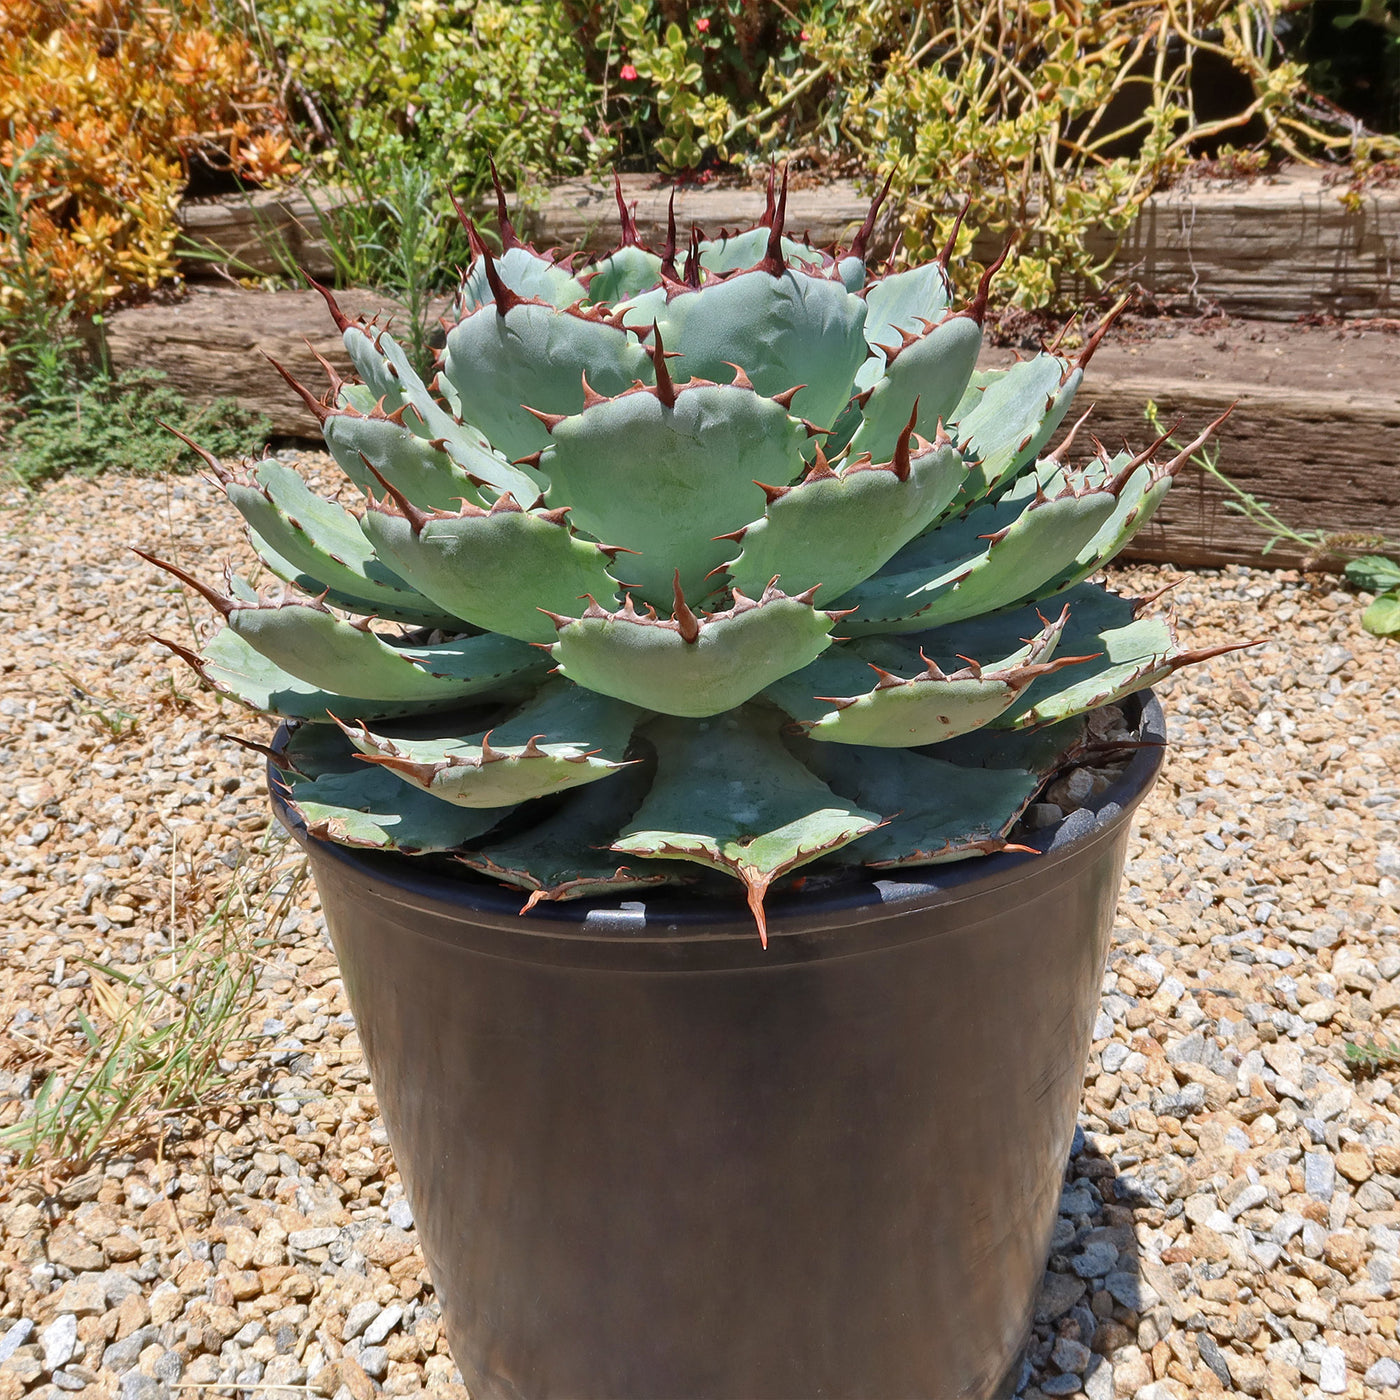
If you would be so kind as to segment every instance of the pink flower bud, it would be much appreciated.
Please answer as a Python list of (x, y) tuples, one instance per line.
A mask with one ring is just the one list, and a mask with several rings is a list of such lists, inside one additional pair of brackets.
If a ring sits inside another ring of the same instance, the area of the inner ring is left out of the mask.
[(620, 78), (625, 81), (635, 81), (638, 77), (638, 73), (635, 67), (631, 63), (622, 65), (620, 72)]

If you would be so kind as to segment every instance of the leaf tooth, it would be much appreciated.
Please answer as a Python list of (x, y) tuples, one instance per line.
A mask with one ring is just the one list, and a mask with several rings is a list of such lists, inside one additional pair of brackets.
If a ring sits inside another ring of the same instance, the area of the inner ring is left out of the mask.
[(585, 410), (597, 404), (608, 402), (607, 397), (594, 390), (588, 381), (586, 371), (581, 371), (581, 378)]
[(847, 256), (853, 256), (864, 260), (876, 227), (879, 211), (890, 190), (895, 170), (892, 166), (883, 186), (872, 201), (862, 224), (851, 243)]
[(1180, 585), (1184, 580), (1184, 575), (1172, 580), (1151, 592), (1133, 600), (1133, 615), (1134, 619), (1138, 618), (1147, 610), (1149, 606)]
[(943, 247), (935, 260), (946, 273), (950, 263), (961, 227), (972, 205), (972, 196), (968, 195), (955, 217), (952, 227)]
[(311, 287), (322, 296), (337, 328), (342, 334), (354, 325), (344, 314), (331, 290), (308, 275), (303, 274)]
[(157, 567), (167, 572), (196, 591), (219, 612), (225, 617), (230, 616), (239, 606), (234, 600), (206, 584), (179, 566), (133, 546), (133, 552)]
[(326, 405), (319, 400), (284, 367), (271, 356), (261, 352), (277, 372), (298, 395), (317, 419), (323, 426), (330, 414)]
[(946, 680), (947, 676), (933, 659), (929, 658), (920, 647), (919, 654), (925, 666), (925, 675), (932, 680)]
[[(1082, 348), (1074, 367), (1081, 371), (1085, 369), (1101, 344), (1108, 331), (1132, 301), (1133, 297), (1131, 292), (1124, 295), (1108, 312)], [(1068, 371), (1062, 378), (1062, 384), (1067, 379)]]
[(1047, 459), (1061, 465), (1066, 461), (1068, 454), (1079, 431), (1092, 413), (1096, 405), (1092, 403), (1073, 425), (1059, 445), (1047, 455)]
[(681, 584), (679, 569), (676, 568), (673, 579), (674, 601), (673, 619), (678, 627), (679, 634), (684, 642), (693, 644), (698, 641), (701, 631), (701, 623), (686, 602)]
[(520, 405), (524, 410), (529, 413), (544, 425), (547, 431), (552, 434), (556, 426), (567, 419), (571, 415), (559, 413), (552, 413), (532, 408), (527, 405)]
[(753, 390), (754, 386), (750, 378), (741, 366), (732, 362), (721, 362), (734, 370), (735, 374), (730, 386)]
[(909, 419), (898, 439), (893, 457), (887, 468), (902, 482), (908, 482), (912, 467), (910, 455), (910, 441), (913, 434), (918, 415), (919, 397), (916, 395)]
[(772, 396), (772, 400), (786, 411), (790, 409), (795, 396), (808, 385), (800, 384)]
[(303, 337), (308, 350), (317, 361), (327, 376), (329, 383), (328, 395), (333, 403), (337, 399), (346, 382), (340, 374), (338, 370), (326, 357), (322, 355), (309, 338)]
[(820, 444), (815, 448), (815, 456), (813, 462), (802, 478), (802, 484), (818, 480), (829, 479), (835, 479), (838, 475), (832, 468)]

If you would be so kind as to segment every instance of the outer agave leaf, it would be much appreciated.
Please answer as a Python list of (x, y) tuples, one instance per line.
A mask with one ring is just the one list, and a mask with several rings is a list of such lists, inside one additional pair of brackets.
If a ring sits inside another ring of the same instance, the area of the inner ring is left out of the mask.
[[(995, 722), (999, 726), (1026, 728), (1053, 723), (1104, 705), (1152, 684), (1185, 665), (1235, 650), (1246, 643), (1196, 650), (1181, 648), (1171, 617), (1141, 615), (1149, 600), (1123, 598), (1096, 585), (1082, 584), (1056, 599), (1068, 608), (1069, 618), (1060, 647), (1076, 653), (1097, 653), (1093, 659), (1063, 675), (1037, 679)], [(956, 650), (995, 648), (1026, 629), (1038, 615), (1033, 606), (940, 628), (917, 636), (921, 648), (936, 659)]]
[(965, 313), (954, 313), (921, 334), (908, 336), (900, 346), (891, 345), (885, 355), (886, 364), (864, 401), (860, 423), (850, 440), (851, 453), (869, 452), (876, 460), (889, 458), (907, 421), (916, 410), (915, 427), (920, 434), (932, 439), (941, 421), (949, 418), (962, 397), (981, 348), (982, 334), (979, 320)]
[[(198, 653), (163, 638), (162, 644), (186, 661), (214, 691), (254, 710), (288, 719), (326, 721), (331, 712), (343, 718), (382, 719), (427, 713), (460, 705), (459, 699), (419, 702), (391, 702), (327, 691), (299, 679), (261, 655), (230, 629), (224, 628)], [(516, 693), (533, 673), (503, 676), (496, 685), (483, 685), (474, 698), (492, 698)]]
[(486, 833), (507, 814), (501, 809), (472, 809), (457, 807), (410, 787), (385, 770), (362, 766), (358, 771), (327, 773), (311, 780), (289, 773), (282, 778), (291, 805), (306, 823), (311, 835), (356, 847), (396, 851), (411, 855), (454, 850)]
[[(368, 494), (381, 491), (381, 478), (424, 509), (450, 509), (463, 499), (477, 505), (487, 504), (492, 494), (508, 491), (529, 502), (535, 498), (539, 489), (534, 476), (494, 452), (457, 450), (456, 457), (442, 440), (426, 441), (391, 419), (333, 412), (326, 417), (322, 430), (329, 450), (351, 481)], [(479, 486), (491, 488), (485, 496)]]
[(572, 311), (561, 311), (542, 301), (515, 301), (503, 311), (500, 301), (471, 313), (448, 333), (440, 374), (457, 393), (463, 413), (482, 427), (492, 442), (510, 458), (520, 458), (547, 446), (550, 437), (542, 422), (524, 406), (549, 414), (577, 414), (585, 405), (584, 375), (595, 391), (607, 395), (619, 394), (637, 380), (651, 379), (650, 358), (636, 339), (609, 322)]
[[(346, 352), (373, 399), (386, 414), (395, 414), (411, 432), (426, 439), (446, 438), (463, 447), (490, 448), (484, 437), (470, 425), (457, 421), (438, 404), (402, 349), (385, 330), (373, 322), (351, 321), (343, 314), (332, 294), (325, 288), (313, 283), (325, 300), (342, 337)], [(337, 392), (347, 387), (336, 383)]]
[(797, 486), (772, 492), (763, 518), (735, 533), (743, 551), (724, 568), (739, 587), (756, 592), (775, 576), (789, 592), (820, 586), (834, 598), (875, 572), (944, 510), (956, 493), (968, 469), (961, 455), (946, 439), (932, 444), (920, 438), (912, 451), (908, 428), (891, 461), (877, 465), (865, 460), (847, 464), (837, 476), (822, 458)]
[[(1052, 659), (1067, 621), (1064, 614), (1003, 660), (984, 667), (974, 662), (948, 675), (932, 660), (911, 678), (902, 678), (872, 661), (869, 665), (879, 678), (875, 687), (840, 696), (823, 694), (792, 703), (789, 694), (803, 695), (799, 688), (805, 680), (807, 689), (829, 678), (823, 674), (825, 656), (797, 676), (788, 678), (767, 692), (804, 723), (811, 740), (904, 749), (938, 742), (986, 725), (1013, 704), (1018, 696), (1037, 678), (1086, 660), (1081, 655)], [(807, 719), (814, 710), (820, 718)]]
[(636, 555), (617, 561), (616, 572), (645, 599), (659, 605), (670, 599), (674, 573), (679, 568), (682, 588), (693, 597), (705, 593), (705, 577), (732, 553), (732, 547), (717, 536), (755, 518), (764, 508), (763, 480), (784, 484), (801, 470), (804, 429), (779, 403), (738, 384), (692, 384), (674, 391), (664, 377), (655, 389), (635, 390), (608, 401), (593, 401), (582, 413), (551, 423), (551, 444), (539, 461), (552, 482), (546, 499), (551, 507), (571, 507), (571, 524)]
[(1085, 474), (1088, 481), (1116, 490), (1118, 499), (1114, 512), (1069, 568), (1050, 586), (1037, 591), (1041, 600), (1069, 589), (1082, 582), (1118, 554), (1155, 513), (1177, 473), (1205, 443), (1232, 410), (1228, 410), (1163, 465), (1152, 461), (1154, 452), (1166, 441), (1165, 435), (1133, 458), (1124, 452), (1092, 465)]
[(249, 540), (260, 560), (271, 573), (308, 595), (337, 609), (361, 616), (403, 623), (412, 626), (463, 632), (472, 630), (468, 624), (447, 614), (424, 599), (422, 608), (417, 608), (382, 599), (375, 600), (349, 593), (307, 572), (279, 554), (253, 531), (248, 529)]
[[(684, 356), (680, 367), (690, 376), (720, 381), (729, 378), (731, 365), (742, 365), (760, 395), (771, 398), (797, 386), (803, 386), (792, 402), (792, 413), (828, 428), (847, 402), (853, 377), (868, 352), (862, 332), (866, 311), (864, 303), (838, 281), (790, 270), (775, 276), (763, 269), (739, 274), (697, 290), (675, 291), (673, 287), (647, 293), (618, 308), (627, 325), (644, 334), (656, 324), (667, 348)], [(898, 436), (897, 427), (884, 454), (888, 457)]]
[(955, 412), (958, 442), (981, 460), (964, 489), (964, 498), (970, 502), (995, 494), (1041, 451), (1067, 414), (1088, 364), (1105, 335), (1130, 301), (1126, 296), (1103, 318), (1073, 363), (1055, 354), (1058, 342), (1044, 353), (1000, 371), (981, 373)]
[(651, 773), (638, 765), (619, 772), (607, 783), (566, 797), (554, 814), (535, 823), (519, 835), (462, 852), (458, 858), (470, 868), (508, 884), (532, 891), (521, 912), (526, 913), (539, 902), (596, 896), (629, 889), (677, 882), (682, 876), (674, 864), (637, 859), (623, 865), (605, 848), (636, 810), (651, 782)]
[(354, 516), (344, 508), (313, 493), (296, 471), (270, 458), (253, 466), (245, 477), (223, 472), (222, 488), (248, 524), (255, 549), (273, 572), (315, 597), (330, 591), (334, 604), (362, 614), (433, 627), (453, 625), (454, 615), (444, 612), (379, 561)]
[(502, 686), (503, 682), (540, 669), (539, 654), (523, 642), (489, 634), (426, 646), (394, 646), (371, 631), (367, 623), (347, 623), (319, 603), (248, 604), (221, 594), (178, 567), (142, 552), (143, 556), (199, 592), (223, 617), (228, 628), (278, 668), (314, 688), (335, 695), (360, 696), (377, 702), (408, 703), (460, 701)]
[(1031, 596), (1064, 571), (1103, 527), (1115, 509), (1116, 497), (1110, 488), (1067, 491), (1057, 497), (984, 504), (905, 547), (880, 574), (842, 595), (842, 605), (860, 609), (846, 626), (851, 633), (915, 631), (985, 614)]
[(677, 588), (676, 609), (671, 622), (635, 613), (629, 596), (620, 612), (611, 615), (592, 605), (580, 618), (555, 616), (559, 637), (552, 649), (563, 675), (591, 689), (664, 714), (693, 717), (714, 715), (742, 704), (778, 677), (806, 665), (822, 652), (837, 615), (813, 609), (810, 594), (790, 596), (770, 587), (757, 602), (737, 592), (731, 610), (696, 617)]
[(524, 512), (510, 496), (502, 496), (488, 512), (467, 504), (456, 514), (419, 512), (401, 498), (397, 515), (384, 505), (372, 504), (364, 519), (364, 529), (379, 553), (439, 606), (486, 630), (530, 642), (552, 642), (556, 630), (543, 608), (572, 615), (582, 611), (581, 598), (590, 595), (611, 605), (616, 600), (616, 582), (607, 571), (614, 552), (580, 539), (566, 524), (563, 511)]
[(689, 860), (733, 875), (744, 883), (750, 905), (766, 947), (765, 893), (774, 879), (874, 829), (881, 817), (839, 797), (789, 753), (779, 740), (773, 718), (760, 712), (748, 711), (709, 722), (659, 721), (649, 731), (658, 752), (658, 773), (646, 800), (611, 849), (664, 859)]
[(623, 757), (640, 712), (632, 707), (562, 682), (547, 685), (509, 720), (473, 736), (412, 739), (385, 738), (361, 726), (344, 726), (349, 740), (367, 761), (389, 770), (406, 783), (447, 802), (470, 807), (497, 807), (514, 804), (606, 778), (623, 766)]
[(838, 793), (870, 809), (893, 814), (884, 825), (844, 847), (834, 859), (844, 864), (862, 863), (878, 868), (925, 866), (1007, 849), (1005, 836), (1041, 785), (1042, 778), (1029, 771), (971, 769), (916, 754), (893, 753), (886, 749), (831, 745), (802, 749), (803, 760)]

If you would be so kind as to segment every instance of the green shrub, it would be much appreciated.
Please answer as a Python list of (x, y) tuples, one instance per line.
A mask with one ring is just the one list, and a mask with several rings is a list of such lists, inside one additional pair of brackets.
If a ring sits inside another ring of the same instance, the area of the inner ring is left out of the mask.
[[(256, 9), (262, 38), (303, 97), (311, 115), (360, 166), (384, 176), (408, 163), (430, 173), (443, 194), (474, 195), (487, 184), (491, 157), (503, 168), (543, 171), (555, 176), (611, 159), (611, 147), (595, 138), (590, 122), (595, 116), (581, 52), (561, 5), (554, 0), (419, 0), (403, 5), (367, 6), (355, 0), (262, 0)], [(328, 160), (334, 174), (335, 149)]]
[(112, 376), (100, 374), (85, 383), (73, 384), (70, 374), (61, 394), (56, 379), (35, 381), (18, 406), (19, 417), (5, 436), (0, 465), (28, 487), (69, 474), (93, 475), (110, 469), (150, 475), (195, 468), (200, 459), (160, 425), (164, 422), (198, 439), (213, 452), (234, 457), (254, 452), (269, 434), (268, 422), (240, 408), (233, 399), (221, 398), (202, 408), (189, 404), (159, 371), (139, 370)]
[[(1263, 146), (1275, 155), (1325, 147), (1359, 165), (1400, 148), (1311, 106), (1303, 69), (1278, 42), (1283, 4), (1209, 0), (1187, 12), (1166, 0), (1037, 0), (1021, 5), (989, 6), (982, 0), (927, 0), (913, 7), (880, 0), (822, 0), (791, 10), (770, 0), (622, 0), (615, 6), (571, 0), (579, 32), (587, 36), (607, 113), (629, 152), (676, 169), (779, 153), (856, 166), (880, 178), (893, 173), (906, 253), (916, 261), (940, 247), (964, 198), (972, 200), (955, 252), (961, 262), (981, 229), (1022, 229), (1021, 254), (1004, 277), (1005, 290), (1022, 306), (1042, 306), (1069, 280), (1100, 281), (1110, 259), (1102, 242), (1085, 246), (1089, 228), (1123, 232), (1151, 192), (1227, 139)], [(1198, 96), (1218, 97), (1232, 72), (1239, 95), (1221, 114), (1197, 110)]]

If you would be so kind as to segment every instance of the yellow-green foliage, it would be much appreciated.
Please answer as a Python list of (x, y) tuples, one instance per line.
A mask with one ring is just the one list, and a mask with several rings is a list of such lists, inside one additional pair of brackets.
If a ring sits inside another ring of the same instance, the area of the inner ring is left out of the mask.
[[(1306, 112), (1303, 67), (1282, 57), (1272, 37), (1280, 0), (1192, 4), (1187, 0), (920, 0), (822, 0), (801, 10), (758, 0), (631, 0), (615, 10), (580, 4), (585, 25), (593, 18), (612, 113), (647, 126), (644, 137), (664, 164), (677, 168), (775, 150), (851, 157), (881, 177), (893, 171), (906, 253), (922, 258), (938, 247), (964, 198), (973, 200), (956, 249), (962, 259), (980, 230), (1018, 228), (1025, 234), (1020, 257), (1003, 277), (1009, 294), (1023, 306), (1042, 305), (1066, 277), (1097, 277), (1108, 249), (1085, 244), (1091, 227), (1121, 232), (1151, 191), (1187, 165), (1203, 140), (1218, 140), (1261, 122), (1273, 150), (1296, 154), (1298, 142), (1350, 147), (1363, 161), (1380, 147), (1319, 128)], [(1248, 97), (1224, 117), (1205, 120), (1194, 107), (1193, 71), (1206, 55), (1244, 75)], [(754, 96), (734, 98), (734, 68), (743, 58), (742, 36), (776, 15), (775, 37)]]
[(596, 113), (576, 38), (556, 0), (510, 4), (507, 0), (408, 0), (394, 8), (366, 4), (361, 0), (262, 0), (257, 9), (266, 46), (305, 97), (314, 121), (322, 121), (359, 168), (389, 169), (407, 159), (433, 173), (444, 192), (472, 193), (487, 179), (490, 156), (504, 169), (527, 169), (555, 175), (583, 169), (588, 159), (609, 160), (612, 147), (597, 142), (589, 123)]
[(5, 0), (0, 6), (0, 177), (10, 188), (13, 218), (0, 225), (0, 319), (21, 315), (36, 296), (84, 310), (97, 309), (126, 287), (152, 287), (175, 273), (176, 205), (185, 185), (189, 160), (197, 153), (252, 180), (274, 179), (297, 170), (279, 109), (245, 40), (218, 31), (203, 0), (161, 6), (141, 0)]

